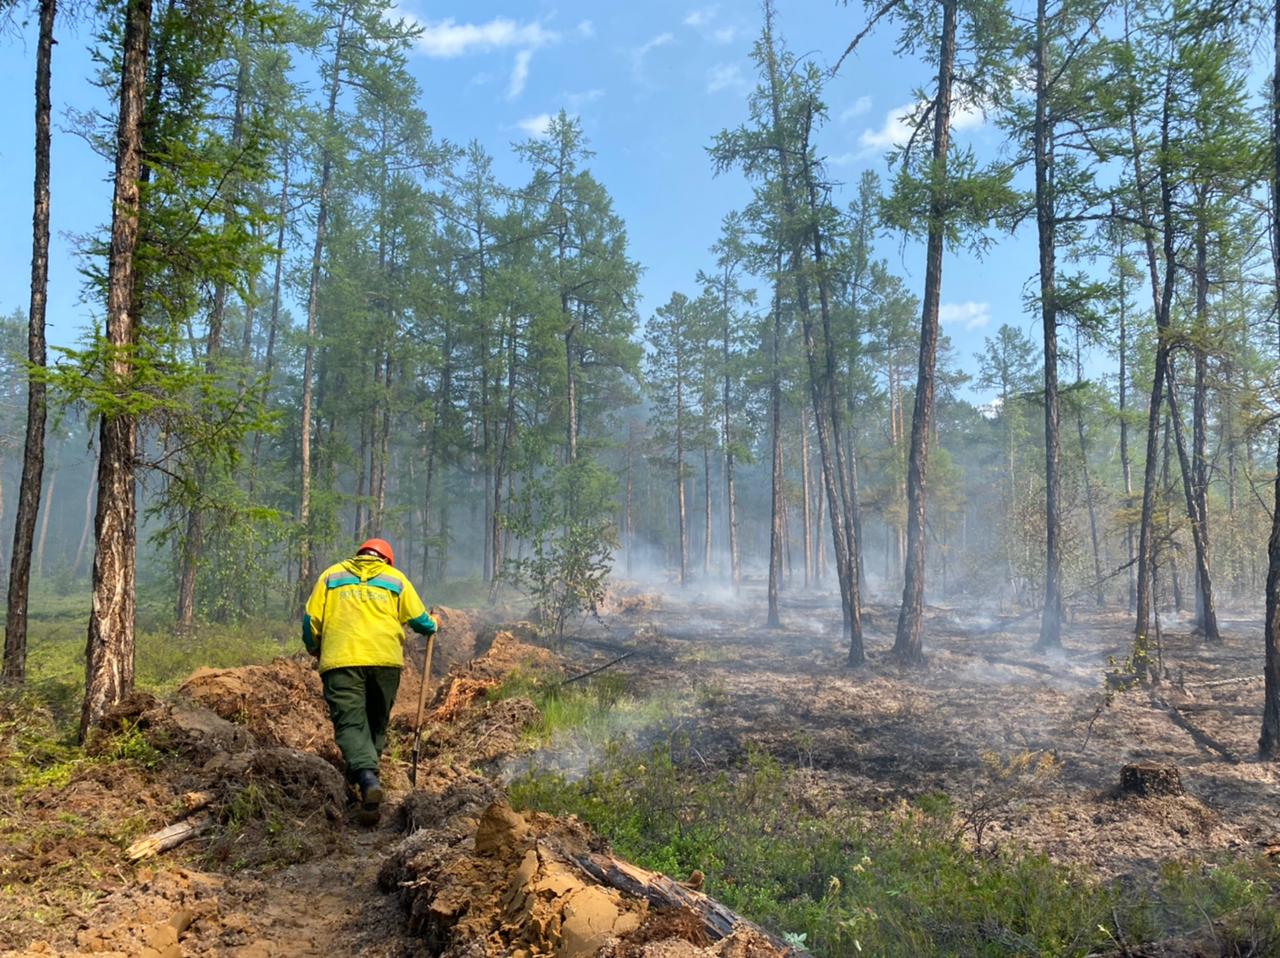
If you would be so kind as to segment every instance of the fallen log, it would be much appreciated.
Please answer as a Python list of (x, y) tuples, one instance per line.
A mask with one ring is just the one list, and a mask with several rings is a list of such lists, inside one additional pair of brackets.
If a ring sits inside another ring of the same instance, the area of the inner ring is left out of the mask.
[(1240, 764), (1241, 759), (1233, 750), (1193, 723), (1175, 707), (1157, 694), (1151, 693), (1151, 702), (1153, 706), (1166, 712), (1172, 721), (1190, 735), (1196, 743), (1206, 750), (1215, 752), (1231, 764)]
[(585, 873), (597, 881), (633, 897), (646, 900), (655, 908), (685, 908), (698, 917), (707, 936), (713, 941), (723, 940), (739, 928), (748, 928), (762, 937), (783, 954), (795, 958), (811, 958), (808, 952), (787, 944), (758, 925), (740, 916), (719, 902), (685, 884), (614, 857), (602, 854), (582, 855), (572, 859)]
[(131, 862), (154, 856), (176, 847), (208, 830), (214, 823), (213, 815), (206, 814), (198, 817), (174, 823), (135, 842), (128, 847), (127, 854)]

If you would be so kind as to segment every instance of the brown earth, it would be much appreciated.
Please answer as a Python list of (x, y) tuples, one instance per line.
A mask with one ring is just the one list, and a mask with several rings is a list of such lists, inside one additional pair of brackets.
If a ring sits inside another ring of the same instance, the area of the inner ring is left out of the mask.
[[(466, 629), (465, 645), (481, 653), (456, 664), (435, 693), (424, 733), (428, 743), (418, 791), (405, 793), (405, 769), (394, 758), (383, 761), (391, 812), (375, 830), (354, 827), (312, 660), (299, 656), (239, 669), (201, 670), (185, 682), (172, 702), (137, 692), (113, 711), (87, 750), (103, 758), (78, 770), (67, 785), (35, 791), (12, 809), (28, 826), (93, 810), (105, 816), (100, 835), (79, 829), (64, 840), (0, 852), (0, 881), (10, 888), (78, 860), (114, 873), (107, 882), (66, 871), (66, 884), (84, 883), (85, 909), (63, 909), (61, 921), (16, 920), (0, 927), (0, 955), (202, 956), (353, 955), (366, 956), (493, 955), (586, 957), (609, 945), (616, 956), (714, 955), (771, 958), (781, 954), (742, 932), (712, 949), (701, 947), (677, 922), (655, 923), (645, 903), (595, 883), (573, 863), (571, 855), (605, 847), (581, 824), (540, 815), (521, 816), (510, 809), (496, 784), (468, 767), (509, 754), (539, 712), (526, 698), (489, 701), (486, 693), (513, 670), (553, 672), (564, 667), (555, 655), (527, 642), (527, 626), (477, 635), (469, 618), (450, 612), (445, 629)], [(203, 836), (140, 866), (127, 863), (121, 844), (161, 825), (207, 816), (212, 825)], [(409, 663), (392, 728), (405, 754), (421, 671)], [(121, 737), (139, 734), (156, 754), (156, 768), (111, 758)], [(640, 932), (634, 944), (620, 951), (619, 936)], [(126, 819), (136, 825), (126, 833), (105, 824)], [(197, 810), (183, 807), (201, 795)]]
[[(495, 780), (473, 769), (523, 746), (521, 732), (538, 714), (528, 699), (491, 700), (489, 691), (514, 669), (577, 674), (637, 649), (614, 667), (636, 689), (676, 697), (662, 740), (676, 743), (677, 759), (711, 773), (743, 767), (750, 750), (762, 750), (795, 771), (796, 808), (807, 814), (856, 814), (941, 792), (951, 796), (972, 844), (1038, 849), (1106, 876), (1141, 875), (1167, 859), (1280, 848), (1278, 769), (1253, 759), (1261, 699), (1259, 622), (1224, 615), (1224, 642), (1208, 647), (1166, 616), (1159, 687), (1108, 692), (1105, 674), (1129, 649), (1129, 622), (1121, 613), (1078, 613), (1059, 654), (1035, 655), (1036, 620), (930, 608), (926, 623), (927, 669), (901, 669), (889, 659), (894, 609), (872, 605), (867, 613), (869, 665), (847, 670), (837, 605), (827, 597), (792, 595), (784, 602), (784, 629), (767, 633), (758, 626), (758, 598), (632, 596), (601, 621), (587, 622), (568, 647), (591, 650), (571, 663), (531, 644), (526, 626), (491, 632), (453, 620), (472, 656), (454, 661), (449, 676), (432, 693), (418, 790), (408, 794), (404, 765), (420, 678), (413, 661), (405, 671), (385, 770), (392, 810), (373, 831), (352, 826), (313, 663), (300, 657), (253, 668), (193, 674), (174, 703), (137, 695), (112, 718), (117, 730), (138, 729), (164, 759), (155, 770), (122, 759), (86, 765), (66, 784), (0, 800), (8, 845), (0, 850), (0, 885), (21, 888), (53, 873), (85, 896), (55, 924), (20, 915), (0, 924), (0, 946), (22, 949), (8, 954), (456, 956), (610, 956), (614, 958), (774, 958), (778, 949), (745, 931), (711, 944), (688, 915), (659, 911), (596, 883), (572, 862), (603, 844), (578, 822), (510, 811)], [(131, 838), (178, 818), (184, 793), (210, 790), (216, 826), (207, 835), (142, 867), (127, 865), (117, 824), (129, 821)], [(1125, 795), (1118, 786), (1124, 765), (1176, 766), (1185, 794)], [(54, 827), (69, 815), (84, 821), (65, 836)], [(34, 916), (55, 904), (32, 896), (28, 909)], [(109, 733), (94, 746), (111, 755)]]

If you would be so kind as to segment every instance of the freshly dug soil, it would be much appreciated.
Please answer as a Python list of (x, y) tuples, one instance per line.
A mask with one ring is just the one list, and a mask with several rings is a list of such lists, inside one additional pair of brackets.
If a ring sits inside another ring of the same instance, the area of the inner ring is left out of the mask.
[(603, 850), (603, 843), (576, 820), (513, 811), (491, 782), (469, 773), (453, 775), (440, 768), (425, 788), (405, 800), (402, 820), (410, 832), (384, 865), (378, 882), (385, 891), (398, 891), (409, 916), (410, 928), (443, 958), (589, 958), (598, 954), (621, 958), (689, 958), (715, 955), (724, 958), (778, 958), (783, 954), (760, 936), (744, 929), (712, 947), (694, 915), (650, 912), (649, 903), (598, 884), (576, 865), (575, 858)]
[(247, 728), (258, 741), (314, 753), (336, 764), (340, 759), (323, 697), (323, 688), (314, 660), (303, 653), (294, 656), (279, 658), (268, 664), (228, 669), (199, 669), (178, 688), (178, 696), (203, 706), (225, 719)]

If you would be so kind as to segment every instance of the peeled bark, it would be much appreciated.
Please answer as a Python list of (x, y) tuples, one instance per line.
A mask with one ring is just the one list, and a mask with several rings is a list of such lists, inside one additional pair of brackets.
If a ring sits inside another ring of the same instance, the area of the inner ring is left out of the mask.
[[(25, 680), (27, 637), (27, 618), (32, 542), (38, 512), (44, 460), (44, 437), (47, 414), (45, 383), (29, 376), (24, 456), (9, 575), (2, 679), (19, 684)], [(28, 360), (34, 367), (43, 368), (46, 362), (45, 321), (47, 299), (50, 204), (50, 171), (51, 63), (57, 0), (41, 0), (35, 83), (35, 162), (31, 277), (28, 342)]]
[[(92, 581), (92, 603), (86, 651), (86, 684), (80, 724), (81, 740), (106, 712), (131, 691), (134, 683), (136, 543), (136, 478), (133, 470), (138, 426), (134, 414), (102, 415), (100, 429), (97, 509), (95, 522), (96, 544)], [(143, 116), (152, 0), (128, 0), (125, 19), (111, 238), (108, 264), (106, 338), (114, 352), (109, 364), (110, 376), (126, 384), (133, 375), (129, 352), (136, 342), (135, 259), (139, 227)]]
[[(893, 654), (901, 661), (911, 664), (923, 664), (922, 625), (924, 592), (926, 503), (928, 442), (932, 428), (944, 238), (944, 198), (936, 193), (930, 200), (930, 219), (926, 247), (926, 267), (917, 382), (907, 472), (907, 528), (903, 599), (898, 621)], [(937, 96), (934, 107), (932, 157), (939, 176), (945, 181), (949, 138), (957, 22), (957, 0), (943, 0), (943, 29), (941, 38)]]

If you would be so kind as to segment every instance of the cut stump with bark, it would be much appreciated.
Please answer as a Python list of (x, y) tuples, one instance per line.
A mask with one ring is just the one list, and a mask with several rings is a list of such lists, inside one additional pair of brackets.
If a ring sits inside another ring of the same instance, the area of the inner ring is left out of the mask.
[(1179, 769), (1173, 765), (1150, 763), (1139, 763), (1122, 766), (1120, 782), (1120, 793), (1148, 797), (1179, 796), (1184, 794)]

